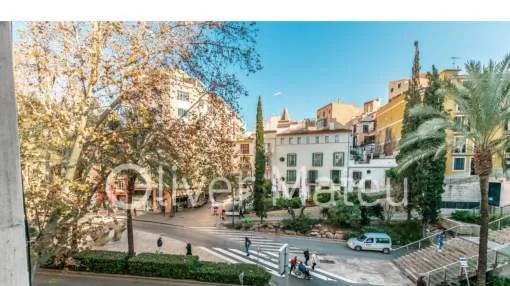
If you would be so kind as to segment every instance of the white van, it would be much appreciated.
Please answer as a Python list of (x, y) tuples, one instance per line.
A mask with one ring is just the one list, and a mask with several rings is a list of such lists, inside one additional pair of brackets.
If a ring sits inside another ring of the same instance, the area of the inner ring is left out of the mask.
[(347, 241), (348, 247), (357, 251), (365, 250), (380, 251), (386, 254), (389, 254), (392, 246), (391, 239), (389, 235), (385, 233), (366, 233), (361, 236), (357, 238), (352, 238)]

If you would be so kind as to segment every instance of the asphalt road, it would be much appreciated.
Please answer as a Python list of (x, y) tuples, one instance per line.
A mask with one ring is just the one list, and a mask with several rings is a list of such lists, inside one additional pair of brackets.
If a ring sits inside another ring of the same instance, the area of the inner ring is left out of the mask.
[[(134, 221), (134, 228), (140, 230), (157, 234), (160, 234), (180, 240), (185, 240), (189, 241), (194, 245), (199, 245), (211, 248), (213, 247), (226, 248), (236, 248), (242, 250), (244, 247), (242, 243), (226, 239), (219, 236), (192, 228), (182, 226), (150, 222)], [(257, 236), (265, 237), (279, 243), (286, 244), (301, 249), (309, 248), (315, 251), (320, 255), (330, 255), (340, 257), (351, 257), (386, 260), (392, 259), (393, 255), (387, 255), (377, 252), (357, 252), (348, 248), (345, 243), (322, 240), (309, 238), (260, 233), (256, 233)], [(293, 276), (280, 278), (273, 275), (272, 281), (279, 286), (294, 286), (309, 285), (313, 286), (330, 285), (351, 285), (350, 283), (336, 282), (330, 282), (318, 279), (306, 280), (299, 279)], [(242, 232), (239, 236), (243, 236)]]

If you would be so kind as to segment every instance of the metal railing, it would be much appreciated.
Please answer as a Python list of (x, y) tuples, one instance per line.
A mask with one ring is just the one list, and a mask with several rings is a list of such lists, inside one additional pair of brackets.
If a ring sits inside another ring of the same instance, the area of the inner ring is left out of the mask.
[(507, 215), (500, 218), (490, 222), (489, 223), (488, 225), (490, 230), (494, 230), (495, 231), (500, 230), (505, 227), (510, 225), (510, 215)]
[[(460, 262), (455, 262), (421, 274), (420, 276), (424, 276), (427, 280), (429, 286), (438, 285), (447, 285), (451, 282), (457, 282), (465, 279), (466, 276), (469, 277), (475, 276), (478, 268), (478, 255), (474, 255), (466, 258), (468, 266), (465, 270), (461, 269)], [(487, 255), (487, 271), (493, 270), (509, 263), (510, 259), (508, 255), (502, 253), (494, 250), (488, 250)]]
[(428, 247), (435, 244), (436, 239), (437, 235), (444, 231), (447, 237), (456, 237), (460, 235), (465, 236), (478, 236), (479, 232), (479, 226), (475, 225), (461, 224), (435, 233), (427, 236), (419, 240), (393, 249), (392, 248), (392, 252), (415, 250), (419, 250), (423, 248)]

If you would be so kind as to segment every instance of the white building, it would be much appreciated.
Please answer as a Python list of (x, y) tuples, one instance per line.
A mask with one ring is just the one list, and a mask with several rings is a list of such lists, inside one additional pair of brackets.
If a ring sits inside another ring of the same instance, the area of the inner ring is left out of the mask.
[(349, 160), (348, 165), (348, 170), (347, 191), (351, 192), (356, 190), (360, 190), (364, 192), (378, 192), (386, 190), (386, 186), (388, 183), (386, 174), (388, 170), (397, 166), (395, 159), (370, 159), (372, 160), (363, 161)]

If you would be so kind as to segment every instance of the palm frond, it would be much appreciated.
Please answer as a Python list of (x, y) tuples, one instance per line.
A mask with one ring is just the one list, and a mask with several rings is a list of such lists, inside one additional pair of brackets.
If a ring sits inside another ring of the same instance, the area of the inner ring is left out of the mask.
[(438, 150), (437, 146), (430, 146), (430, 147), (418, 149), (411, 152), (401, 159), (397, 167), (394, 168), (395, 171), (400, 174), (401, 173), (408, 169), (416, 163), (424, 159), (432, 156), (436, 156)]

